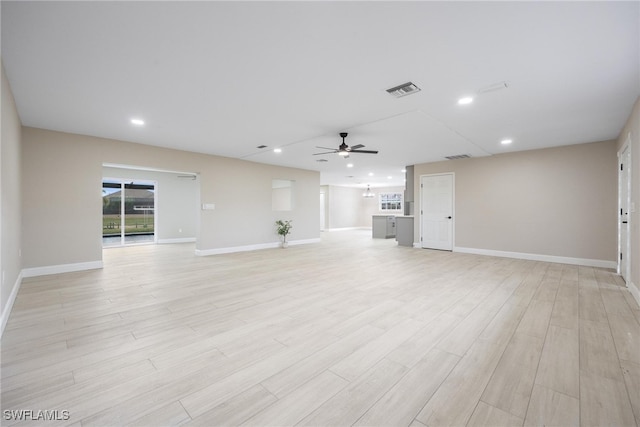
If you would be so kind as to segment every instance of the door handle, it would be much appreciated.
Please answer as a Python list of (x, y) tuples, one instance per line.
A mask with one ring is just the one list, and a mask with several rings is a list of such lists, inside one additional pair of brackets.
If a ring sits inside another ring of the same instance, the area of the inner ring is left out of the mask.
[(452, 216), (447, 216), (446, 219), (452, 219)]
[(627, 221), (622, 221), (622, 224), (626, 224), (629, 222)]

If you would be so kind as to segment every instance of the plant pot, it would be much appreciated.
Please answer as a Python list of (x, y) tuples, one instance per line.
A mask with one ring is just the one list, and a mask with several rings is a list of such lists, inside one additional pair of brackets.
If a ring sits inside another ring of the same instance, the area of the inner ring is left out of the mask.
[(286, 242), (281, 242), (281, 248), (287, 248), (289, 243), (285, 241)]

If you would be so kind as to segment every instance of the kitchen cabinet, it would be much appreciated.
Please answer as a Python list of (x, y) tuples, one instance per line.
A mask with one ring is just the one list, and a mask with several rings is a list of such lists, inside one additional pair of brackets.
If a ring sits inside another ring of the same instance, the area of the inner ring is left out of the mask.
[(414, 216), (397, 216), (396, 219), (396, 239), (399, 246), (406, 246), (413, 247), (414, 231)]
[(388, 215), (373, 215), (372, 222), (372, 232), (373, 238), (392, 238), (396, 236), (396, 217)]

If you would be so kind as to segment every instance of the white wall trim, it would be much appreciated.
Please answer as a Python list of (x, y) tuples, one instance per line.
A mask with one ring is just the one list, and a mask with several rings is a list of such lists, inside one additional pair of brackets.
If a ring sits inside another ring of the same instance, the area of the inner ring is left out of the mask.
[(2, 309), (0, 331), (0, 337), (3, 335), (5, 327), (7, 323), (14, 304), (16, 298), (21, 285), (23, 276), (22, 270), (19, 274), (10, 294), (6, 304)]
[(26, 268), (22, 270), (22, 277), (34, 277), (46, 275), (72, 272), (96, 269), (100, 269), (103, 268), (103, 262), (101, 261), (95, 261), (79, 263), (47, 266), (30, 268)]
[(373, 229), (370, 227), (345, 227), (343, 228), (325, 228), (323, 231), (331, 232), (340, 231), (361, 230), (369, 230)]
[[(280, 242), (272, 242), (268, 243), (222, 248), (210, 249), (204, 250), (196, 249), (195, 254), (198, 256), (205, 256), (223, 254), (229, 253), (242, 252), (266, 249), (279, 248), (280, 246)], [(312, 239), (306, 239), (289, 241), (289, 246), (301, 245), (303, 244), (318, 243), (321, 241), (319, 237)]]
[(629, 281), (630, 282), (626, 285), (629, 291), (632, 295), (639, 306), (640, 306), (640, 290), (633, 282)]
[(196, 242), (196, 238), (195, 237), (191, 237), (189, 238), (175, 238), (159, 239), (157, 240), (157, 244), (167, 244), (186, 243), (191, 243)]
[(599, 260), (579, 258), (555, 256), (551, 255), (524, 253), (472, 248), (454, 247), (453, 251), (456, 252), (500, 257), (521, 259), (566, 264), (587, 266), (601, 268), (616, 269), (617, 265), (616, 261)]

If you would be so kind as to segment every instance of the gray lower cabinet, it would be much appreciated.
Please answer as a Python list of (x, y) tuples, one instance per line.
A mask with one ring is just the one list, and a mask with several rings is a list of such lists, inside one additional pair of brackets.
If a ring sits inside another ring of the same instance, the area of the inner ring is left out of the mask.
[(397, 216), (396, 219), (396, 238), (398, 245), (403, 246), (408, 246), (413, 247), (414, 231), (414, 216)]
[(392, 238), (396, 236), (396, 216), (378, 215), (374, 215), (372, 219), (372, 230), (373, 238)]

